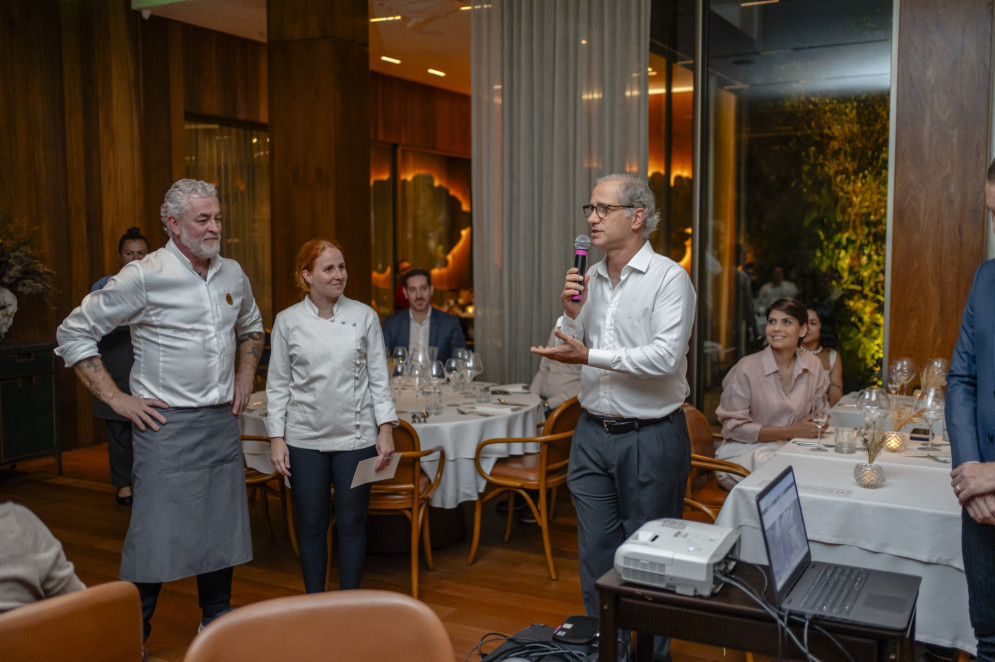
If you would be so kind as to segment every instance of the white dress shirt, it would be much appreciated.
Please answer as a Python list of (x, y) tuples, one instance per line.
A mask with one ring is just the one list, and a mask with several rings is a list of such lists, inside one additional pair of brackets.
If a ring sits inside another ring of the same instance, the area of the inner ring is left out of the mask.
[(619, 283), (612, 287), (605, 259), (591, 266), (588, 297), (575, 321), (563, 315), (557, 324), (565, 333), (584, 342), (589, 349), (588, 365), (583, 366), (579, 400), (584, 409), (597, 415), (629, 418), (652, 419), (665, 416), (681, 406), (690, 391), (686, 376), (689, 340), (694, 320), (696, 296), (687, 272), (676, 262), (654, 252), (647, 241), (622, 270)]
[(135, 397), (160, 399), (172, 407), (200, 407), (224, 404), (233, 400), (237, 335), (263, 331), (261, 316), (253, 297), (249, 280), (236, 261), (216, 256), (211, 260), (206, 279), (197, 274), (188, 260), (171, 239), (165, 247), (126, 265), (100, 290), (90, 293), (59, 327), (57, 337), (60, 345), (55, 351), (70, 367), (84, 359), (99, 355), (96, 342), (117, 326), (130, 325), (135, 361), (130, 377), (131, 392)]
[(409, 308), (409, 351), (413, 353), (416, 349), (423, 348), (428, 351), (430, 340), (431, 307), (424, 321), (420, 323), (415, 320), (413, 312)]
[(324, 451), (351, 450), (373, 446), (376, 442), (380, 424), (397, 422), (389, 380), (386, 355), (378, 315), (368, 306), (340, 295), (330, 319), (319, 318), (317, 306), (308, 297), (277, 315), (271, 337), (271, 354), (267, 378), (267, 436), (284, 438), (287, 444), (296, 447)]

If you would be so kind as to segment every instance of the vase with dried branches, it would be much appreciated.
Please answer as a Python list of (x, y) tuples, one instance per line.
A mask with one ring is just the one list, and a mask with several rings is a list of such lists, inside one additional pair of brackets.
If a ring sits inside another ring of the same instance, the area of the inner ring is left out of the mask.
[(882, 430), (868, 429), (862, 430), (862, 438), (863, 444), (868, 454), (868, 462), (857, 464), (854, 469), (854, 478), (859, 486), (867, 488), (877, 488), (882, 486), (885, 480), (884, 469), (879, 465), (873, 463), (884, 448), (887, 434)]
[(17, 298), (12, 290), (29, 295), (47, 295), (53, 287), (55, 272), (35, 257), (29, 238), (23, 235), (16, 234), (5, 220), (0, 219), (0, 342), (10, 328), (17, 309)]

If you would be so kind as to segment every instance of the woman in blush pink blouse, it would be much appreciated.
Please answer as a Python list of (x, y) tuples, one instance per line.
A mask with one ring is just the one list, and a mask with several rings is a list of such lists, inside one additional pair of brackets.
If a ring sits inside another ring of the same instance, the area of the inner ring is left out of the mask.
[[(723, 392), (716, 413), (722, 425), (723, 440), (716, 450), (716, 458), (734, 462), (752, 471), (768, 459), (787, 441), (793, 438), (813, 438), (817, 436), (817, 426), (812, 421), (811, 413), (816, 397), (827, 393), (828, 379), (818, 358), (799, 349), (800, 342), (807, 332), (808, 313), (804, 305), (792, 298), (780, 298), (770, 305), (766, 312), (767, 323), (765, 331), (768, 346), (759, 352), (743, 357), (723, 379)], [(739, 479), (729, 475), (720, 475), (719, 481), (729, 489)]]

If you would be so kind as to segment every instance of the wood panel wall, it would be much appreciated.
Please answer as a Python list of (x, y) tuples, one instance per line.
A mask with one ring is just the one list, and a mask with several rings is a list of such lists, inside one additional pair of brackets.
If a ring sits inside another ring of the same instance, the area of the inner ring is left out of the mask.
[(370, 134), (371, 140), (469, 157), (472, 151), (471, 132), (471, 100), (469, 96), (393, 77), (371, 72), (370, 87)]
[(975, 269), (984, 259), (986, 224), (983, 187), (990, 154), (990, 94), (992, 27), (992, 5), (990, 0), (901, 0), (897, 70), (896, 152), (893, 158), (894, 180), (889, 348), (889, 358), (912, 356), (920, 365), (930, 357), (950, 357), (957, 339), (961, 317)]
[(259, 123), (268, 123), (267, 82), (267, 48), (265, 44), (188, 25), (182, 25), (183, 84), (183, 108), (188, 113)]

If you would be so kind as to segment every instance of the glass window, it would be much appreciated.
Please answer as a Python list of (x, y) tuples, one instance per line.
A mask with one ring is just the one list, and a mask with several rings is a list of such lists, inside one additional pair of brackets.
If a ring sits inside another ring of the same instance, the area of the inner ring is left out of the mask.
[[(694, 19), (691, 3), (654, 2), (650, 83), (650, 175), (664, 214), (653, 247), (690, 268), (691, 228), (698, 232), (697, 283), (699, 302), (694, 399), (713, 421), (724, 375), (737, 360), (764, 347), (764, 310), (777, 296), (792, 295), (823, 313), (822, 344), (839, 350), (844, 370), (844, 392), (869, 383), (879, 374), (883, 345), (884, 280), (892, 23), (892, 0), (803, 0), (747, 3), (736, 0), (707, 0), (706, 85), (702, 126), (701, 182), (691, 170)], [(700, 218), (693, 224), (690, 211), (693, 187), (701, 186)]]

